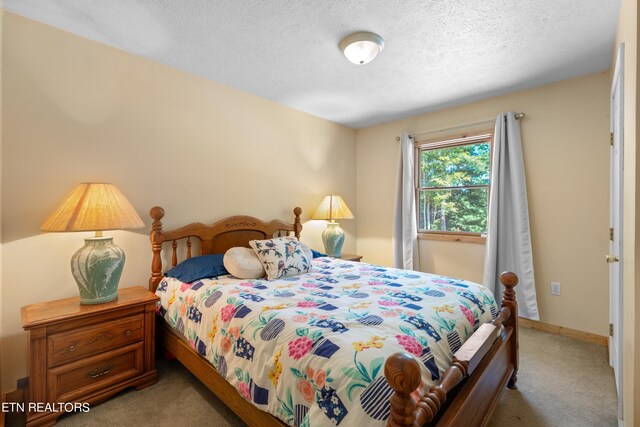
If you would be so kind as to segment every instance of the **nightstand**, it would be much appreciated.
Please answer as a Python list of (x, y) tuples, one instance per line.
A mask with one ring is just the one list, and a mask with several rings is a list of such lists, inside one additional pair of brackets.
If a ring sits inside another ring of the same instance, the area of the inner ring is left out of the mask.
[(341, 257), (339, 257), (340, 259), (345, 260), (359, 262), (364, 257), (361, 255), (345, 253), (342, 253)]
[[(143, 388), (157, 381), (154, 358), (155, 304), (159, 297), (140, 286), (118, 290), (118, 300), (101, 304), (81, 305), (78, 297), (25, 306), (21, 310), (23, 328), (29, 332), (29, 383), (28, 402), (41, 405), (73, 402), (95, 404), (128, 387)], [(53, 425), (64, 409), (41, 412), (27, 411), (26, 426)]]

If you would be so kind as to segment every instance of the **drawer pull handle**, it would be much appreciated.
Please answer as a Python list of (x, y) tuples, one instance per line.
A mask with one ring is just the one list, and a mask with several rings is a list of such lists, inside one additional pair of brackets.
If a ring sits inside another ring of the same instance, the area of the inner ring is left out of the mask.
[(124, 334), (126, 336), (127, 336), (131, 335), (132, 331), (130, 330), (126, 330)]
[(76, 350), (76, 346), (74, 345), (72, 345), (68, 347), (68, 352), (72, 352)]
[(104, 375), (108, 373), (113, 367), (114, 366), (110, 364), (96, 370), (89, 371), (86, 375), (92, 378), (96, 378)]

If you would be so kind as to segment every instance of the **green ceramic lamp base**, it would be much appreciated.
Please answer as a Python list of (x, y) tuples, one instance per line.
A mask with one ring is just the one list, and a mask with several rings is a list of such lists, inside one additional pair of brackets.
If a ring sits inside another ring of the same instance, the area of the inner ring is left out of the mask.
[(334, 221), (332, 221), (327, 224), (327, 228), (323, 231), (322, 236), (325, 252), (328, 256), (340, 258), (342, 254), (342, 248), (344, 243), (345, 237), (344, 231), (340, 227), (338, 223)]
[(117, 299), (117, 291), (125, 260), (124, 252), (114, 244), (112, 237), (94, 237), (85, 239), (85, 245), (72, 256), (71, 263), (71, 270), (79, 289), (81, 304), (99, 304)]

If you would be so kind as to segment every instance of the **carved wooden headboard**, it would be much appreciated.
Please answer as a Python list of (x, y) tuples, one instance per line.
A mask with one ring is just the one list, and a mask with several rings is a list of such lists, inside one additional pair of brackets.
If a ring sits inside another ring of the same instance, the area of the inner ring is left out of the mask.
[(198, 240), (200, 249), (198, 255), (223, 253), (230, 248), (239, 246), (248, 247), (248, 241), (256, 239), (262, 239), (293, 234), (299, 239), (302, 228), (300, 217), (302, 210), (299, 206), (293, 209), (295, 218), (293, 224), (278, 220), (266, 222), (254, 217), (241, 215), (226, 218), (209, 225), (196, 222), (170, 231), (163, 231), (161, 219), (165, 216), (164, 208), (157, 206), (150, 209), (150, 215), (153, 219), (150, 237), (153, 254), (151, 269), (152, 273), (149, 283), (149, 288), (153, 293), (162, 279), (162, 260), (161, 255), (163, 243), (170, 243), (172, 248), (171, 265), (176, 266), (178, 262), (177, 247), (180, 240), (186, 240), (186, 258), (192, 258), (192, 237)]

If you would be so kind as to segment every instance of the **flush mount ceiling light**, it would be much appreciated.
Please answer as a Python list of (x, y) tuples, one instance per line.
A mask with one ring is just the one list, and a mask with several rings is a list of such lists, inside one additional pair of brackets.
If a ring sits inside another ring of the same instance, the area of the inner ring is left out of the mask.
[(382, 37), (374, 33), (368, 32), (357, 32), (345, 37), (339, 44), (340, 49), (348, 60), (355, 64), (361, 65), (366, 64), (373, 60), (382, 50), (384, 46), (384, 41)]

